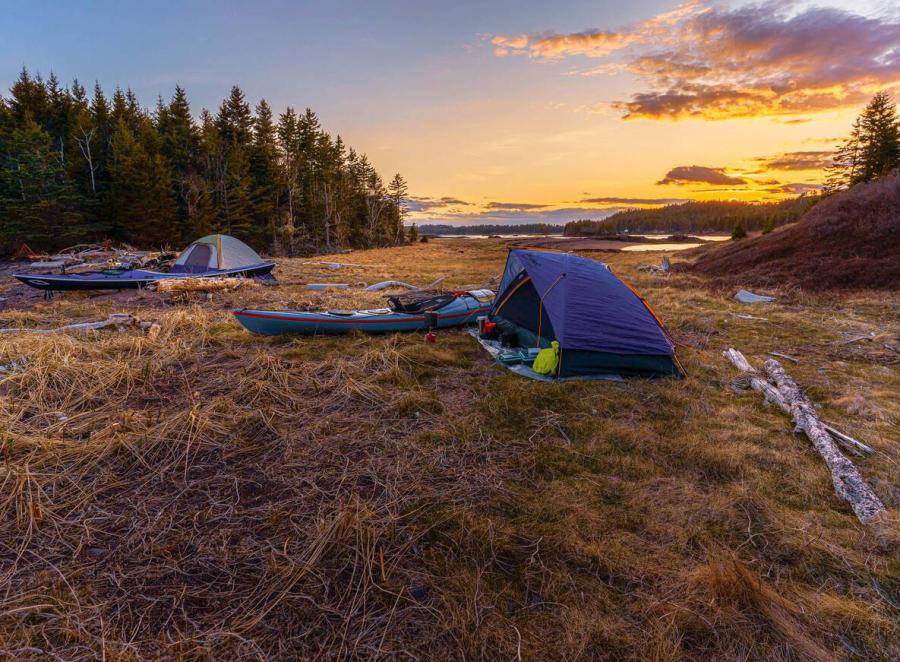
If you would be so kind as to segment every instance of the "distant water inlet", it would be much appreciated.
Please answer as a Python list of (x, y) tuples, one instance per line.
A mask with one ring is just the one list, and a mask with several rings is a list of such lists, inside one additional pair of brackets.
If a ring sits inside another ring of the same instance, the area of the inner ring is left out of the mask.
[[(664, 242), (673, 235), (669, 234), (643, 234), (633, 233), (636, 240), (650, 239), (661, 243), (630, 243), (626, 240), (611, 240), (597, 239), (598, 242), (606, 242), (605, 250), (618, 250), (634, 252), (666, 251), (670, 252), (685, 250), (698, 247), (702, 243), (694, 242)], [(489, 238), (512, 239), (524, 239), (539, 240), (544, 243), (548, 240), (560, 240), (546, 245), (565, 250), (567, 242), (590, 241), (591, 237), (566, 236), (559, 234), (541, 235), (529, 234), (504, 233), (495, 235), (475, 234), (441, 234), (432, 236), (437, 239), (485, 239)], [(727, 241), (730, 237), (726, 235), (692, 235), (691, 237), (707, 242)]]
[(624, 251), (634, 252), (657, 251), (679, 251), (697, 247), (703, 244), (698, 243), (655, 243), (653, 244), (637, 244), (624, 246), (621, 250)]

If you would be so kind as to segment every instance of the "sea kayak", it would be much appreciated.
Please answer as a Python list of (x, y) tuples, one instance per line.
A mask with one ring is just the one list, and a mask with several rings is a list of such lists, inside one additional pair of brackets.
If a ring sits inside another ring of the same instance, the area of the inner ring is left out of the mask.
[(13, 274), (13, 276), (25, 284), (38, 289), (52, 291), (135, 289), (166, 279), (175, 278), (195, 278), (237, 276), (260, 276), (270, 273), (275, 265), (272, 261), (259, 264), (231, 269), (212, 269), (196, 273), (177, 272), (167, 273), (136, 269), (123, 271), (114, 270), (67, 274)]
[(232, 311), (236, 318), (249, 332), (260, 335), (303, 334), (340, 334), (359, 330), (368, 333), (386, 333), (404, 331), (416, 331), (425, 329), (425, 312), (435, 312), (437, 317), (437, 328), (453, 327), (475, 322), (476, 318), (489, 312), (493, 301), (493, 293), (489, 290), (476, 290), (446, 295), (433, 296), (413, 302), (404, 301), (402, 297), (391, 297), (391, 308), (345, 311), (280, 311), (244, 309)]

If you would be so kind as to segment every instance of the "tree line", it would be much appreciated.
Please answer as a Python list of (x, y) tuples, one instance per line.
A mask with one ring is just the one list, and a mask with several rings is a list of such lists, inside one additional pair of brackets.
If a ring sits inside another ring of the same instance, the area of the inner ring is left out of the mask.
[(430, 223), (418, 226), (418, 232), (423, 235), (459, 235), (482, 234), (486, 235), (503, 234), (532, 234), (537, 235), (562, 233), (564, 225), (542, 223), (534, 223), (514, 225), (508, 224), (483, 224), (463, 226), (457, 226), (445, 224)]
[(51, 249), (82, 242), (112, 239), (144, 247), (181, 246), (205, 234), (222, 231), (275, 254), (293, 254), (339, 247), (366, 247), (390, 245), (404, 241), (407, 183), (398, 173), (387, 185), (367, 158), (324, 130), (312, 109), (299, 113), (289, 107), (276, 118), (264, 98), (252, 109), (240, 87), (234, 86), (215, 114), (203, 108), (196, 120), (184, 89), (178, 85), (168, 103), (160, 97), (153, 112), (144, 108), (131, 90), (116, 89), (110, 98), (97, 83), (90, 95), (77, 80), (64, 88), (52, 73), (46, 80), (23, 69), (6, 98), (0, 97), (0, 251), (11, 250), (23, 241), (36, 250)]
[(588, 236), (610, 233), (630, 232), (635, 233), (731, 233), (734, 228), (739, 225), (748, 231), (758, 230), (767, 231), (784, 224), (796, 221), (818, 200), (818, 196), (803, 196), (798, 198), (773, 203), (754, 203), (734, 201), (703, 201), (669, 205), (662, 208), (625, 210), (600, 221), (590, 220), (580, 220), (569, 223), (565, 226), (565, 235)]

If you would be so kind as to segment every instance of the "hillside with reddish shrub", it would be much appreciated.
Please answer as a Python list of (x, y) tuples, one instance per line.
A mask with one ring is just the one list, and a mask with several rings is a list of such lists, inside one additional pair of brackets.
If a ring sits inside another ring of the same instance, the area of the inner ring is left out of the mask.
[(795, 224), (759, 237), (718, 246), (702, 255), (691, 268), (695, 271), (712, 276), (723, 285), (792, 286), (810, 290), (839, 289), (900, 289), (900, 175), (894, 175), (829, 196), (816, 205)]

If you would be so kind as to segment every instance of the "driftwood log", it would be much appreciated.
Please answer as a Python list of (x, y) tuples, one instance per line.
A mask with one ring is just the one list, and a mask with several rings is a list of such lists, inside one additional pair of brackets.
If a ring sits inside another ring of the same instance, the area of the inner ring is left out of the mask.
[(844, 437), (841, 441), (849, 439), (861, 446), (868, 447), (822, 423), (816, 414), (812, 404), (797, 384), (784, 370), (778, 361), (770, 359), (765, 362), (765, 369), (771, 383), (752, 367), (743, 355), (735, 349), (729, 349), (723, 354), (746, 375), (752, 388), (762, 393), (766, 402), (772, 403), (791, 415), (798, 431), (803, 431), (823, 458), (831, 473), (836, 494), (850, 504), (854, 512), (862, 523), (868, 524), (885, 511), (885, 507), (868, 485), (852, 462), (842, 454), (834, 439)]
[(129, 314), (116, 313), (111, 315), (105, 320), (94, 322), (77, 323), (49, 329), (34, 329), (21, 327), (7, 328), (0, 329), (0, 333), (17, 333), (46, 334), (70, 331), (88, 331), (106, 329), (113, 329), (121, 332), (132, 327), (137, 327), (153, 335), (157, 334), (160, 327), (158, 323), (150, 321), (142, 321)]
[(234, 290), (246, 287), (255, 287), (259, 284), (253, 279), (234, 277), (208, 277), (206, 278), (188, 278), (166, 279), (158, 281), (156, 285), (157, 291), (161, 293), (199, 291), (205, 292)]

